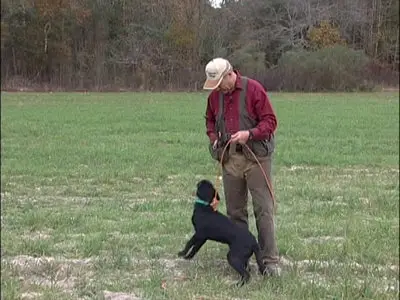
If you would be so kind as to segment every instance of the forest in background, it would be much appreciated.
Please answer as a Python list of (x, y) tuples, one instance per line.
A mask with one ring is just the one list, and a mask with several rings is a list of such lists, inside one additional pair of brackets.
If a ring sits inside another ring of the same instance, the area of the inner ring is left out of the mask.
[(268, 90), (285, 91), (368, 91), (380, 86), (389, 87), (398, 86), (399, 76), (399, 0), (224, 0), (217, 9), (205, 0), (1, 0), (1, 89), (87, 90), (104, 91), (131, 90), (136, 91), (200, 91), (205, 78), (204, 67), (209, 60), (219, 56), (227, 58), (241, 73), (259, 80)]

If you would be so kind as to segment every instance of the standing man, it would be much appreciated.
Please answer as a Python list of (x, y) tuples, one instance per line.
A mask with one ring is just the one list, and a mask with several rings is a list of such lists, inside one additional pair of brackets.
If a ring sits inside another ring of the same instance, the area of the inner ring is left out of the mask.
[(222, 151), (227, 142), (231, 139), (231, 143), (224, 154), (223, 171), (223, 185), (225, 194), (228, 216), (237, 223), (248, 228), (248, 213), (247, 209), (248, 189), (251, 193), (258, 234), (258, 239), (262, 252), (263, 260), (267, 267), (268, 275), (280, 275), (278, 248), (276, 244), (274, 218), (274, 204), (265, 178), (261, 169), (250, 152), (243, 144), (247, 144), (257, 157), (272, 185), (271, 172), (272, 154), (275, 148), (274, 139), (274, 133), (277, 127), (277, 121), (275, 113), (265, 90), (259, 82), (241, 75), (238, 71), (233, 69), (229, 61), (222, 58), (215, 58), (208, 63), (205, 68), (206, 78), (203, 89), (212, 90), (209, 95), (206, 110), (206, 132), (210, 141), (209, 151), (214, 159), (220, 160)]

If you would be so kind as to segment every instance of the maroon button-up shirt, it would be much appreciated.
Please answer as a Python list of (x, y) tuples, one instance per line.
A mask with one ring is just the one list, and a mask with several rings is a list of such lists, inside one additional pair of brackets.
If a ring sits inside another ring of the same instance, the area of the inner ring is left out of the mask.
[[(255, 80), (249, 78), (246, 96), (247, 96), (247, 109), (250, 116), (259, 122), (255, 128), (250, 129), (253, 135), (253, 140), (258, 140), (269, 139), (271, 134), (274, 133), (277, 127), (277, 118), (266, 91), (260, 83)], [(240, 90), (243, 89), (241, 76), (239, 72), (235, 71), (237, 78), (234, 91), (224, 95), (224, 113), (226, 129), (228, 133), (233, 134), (240, 130), (239, 127), (239, 102)], [(216, 119), (218, 115), (219, 105), (219, 92), (214, 90), (209, 94), (206, 110), (206, 132), (212, 144), (217, 138), (215, 127)]]

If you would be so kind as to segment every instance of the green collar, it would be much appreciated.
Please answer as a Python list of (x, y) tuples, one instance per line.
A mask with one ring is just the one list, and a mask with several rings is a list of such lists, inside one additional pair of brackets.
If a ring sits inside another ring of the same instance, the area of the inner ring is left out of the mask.
[(209, 206), (209, 203), (202, 200), (198, 198), (196, 198), (195, 203), (197, 203), (201, 204), (205, 206)]

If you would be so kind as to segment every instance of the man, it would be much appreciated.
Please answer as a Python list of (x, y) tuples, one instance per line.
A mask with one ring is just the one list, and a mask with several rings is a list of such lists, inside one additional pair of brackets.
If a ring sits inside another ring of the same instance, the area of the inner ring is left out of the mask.
[(221, 160), (221, 152), (230, 138), (231, 142), (224, 155), (223, 170), (223, 185), (225, 194), (228, 216), (237, 223), (248, 228), (248, 214), (247, 207), (248, 189), (252, 197), (258, 235), (258, 239), (262, 252), (263, 261), (267, 268), (269, 275), (280, 275), (279, 256), (275, 237), (274, 214), (274, 204), (263, 172), (252, 155), (243, 144), (247, 144), (256, 155), (264, 170), (271, 184), (271, 170), (272, 154), (274, 150), (274, 134), (277, 127), (277, 121), (275, 113), (265, 90), (259, 82), (241, 75), (238, 71), (233, 69), (229, 61), (222, 58), (215, 58), (208, 63), (205, 68), (206, 78), (203, 89), (212, 90), (208, 98), (206, 113), (206, 132), (210, 141), (210, 153), (215, 160)]

